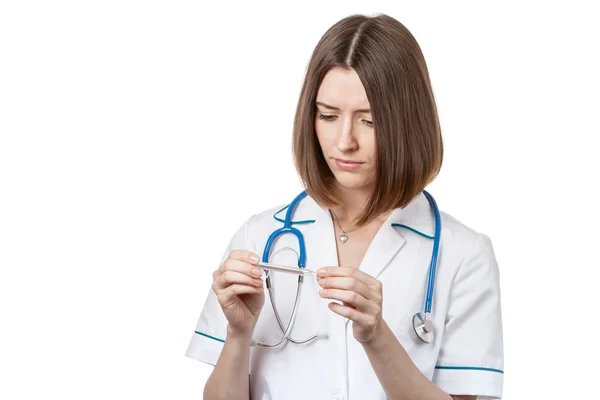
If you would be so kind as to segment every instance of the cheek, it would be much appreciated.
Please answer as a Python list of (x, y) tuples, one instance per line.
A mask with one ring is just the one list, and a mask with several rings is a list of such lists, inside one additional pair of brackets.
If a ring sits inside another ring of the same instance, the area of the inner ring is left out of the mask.
[(374, 134), (373, 134), (369, 136), (371, 137), (366, 138), (365, 142), (363, 143), (363, 147), (366, 151), (366, 152), (372, 160), (374, 160), (376, 151), (376, 147)]
[(326, 128), (321, 125), (323, 124), (316, 123), (315, 126), (316, 135), (319, 143), (320, 144), (322, 149), (325, 150), (332, 144), (331, 143), (330, 135), (327, 135), (327, 130)]

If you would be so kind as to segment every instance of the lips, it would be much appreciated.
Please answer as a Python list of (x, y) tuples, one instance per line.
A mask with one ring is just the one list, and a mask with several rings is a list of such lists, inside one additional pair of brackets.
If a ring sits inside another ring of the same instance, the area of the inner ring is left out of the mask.
[(365, 162), (360, 162), (348, 160), (336, 159), (335, 158), (336, 164), (340, 169), (347, 171), (352, 171), (358, 169)]
[(364, 162), (348, 160), (340, 159), (336, 159), (334, 160), (339, 161), (346, 164), (360, 164), (364, 163)]

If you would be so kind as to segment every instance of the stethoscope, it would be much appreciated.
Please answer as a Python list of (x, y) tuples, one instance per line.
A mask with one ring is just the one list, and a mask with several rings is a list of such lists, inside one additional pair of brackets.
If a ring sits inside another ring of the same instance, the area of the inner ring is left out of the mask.
[[(287, 340), (297, 344), (307, 343), (317, 338), (326, 336), (323, 330), (303, 340), (295, 340), (290, 335), (297, 313), (300, 295), (304, 280), (304, 276), (315, 274), (306, 268), (306, 253), (304, 237), (300, 231), (292, 226), (292, 217), (298, 203), (308, 194), (304, 190), (290, 204), (287, 210), (283, 227), (272, 232), (263, 251), (262, 262), (257, 265), (265, 270), (266, 277), (265, 281), (272, 307), (278, 324), (284, 335), (274, 344), (265, 343), (252, 339), (252, 346), (275, 347)], [(412, 324), (415, 332), (419, 339), (426, 343), (433, 343), (435, 335), (434, 328), (431, 318), (431, 312), (441, 229), (441, 220), (437, 203), (431, 194), (424, 190), (423, 193), (428, 200), (433, 210), (435, 222), (435, 229), (433, 249), (430, 263), (424, 311), (416, 313), (412, 319)], [(275, 303), (273, 287), (270, 274), (273, 270), (298, 274), (298, 280), (296, 296), (291, 317), (287, 327), (284, 326)], [(272, 247), (276, 239), (286, 233), (292, 233), (297, 237), (299, 246), (298, 263), (298, 268), (277, 266), (268, 263)]]

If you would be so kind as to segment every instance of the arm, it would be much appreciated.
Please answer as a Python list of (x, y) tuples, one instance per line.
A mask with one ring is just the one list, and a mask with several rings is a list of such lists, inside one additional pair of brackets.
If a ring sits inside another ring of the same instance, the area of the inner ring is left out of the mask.
[[(329, 303), (330, 310), (353, 321), (353, 331), (355, 339), (362, 344), (370, 362), (389, 400), (438, 400), (449, 400), (454, 399), (424, 376), (414, 364), (409, 356), (394, 334), (382, 318), (382, 302), (383, 298), (381, 282), (359, 270), (351, 267), (326, 267), (318, 270), (318, 282), (324, 288), (320, 292), (321, 297), (342, 301), (344, 305)], [(462, 398), (456, 395), (457, 400)]]
[(218, 360), (205, 386), (204, 393), (204, 400), (249, 400), (250, 395), (249, 378), (249, 364), (252, 335), (262, 308), (264, 304), (264, 296), (263, 281), (259, 278), (262, 274), (261, 270), (253, 267), (260, 259), (256, 254), (243, 250), (234, 250), (221, 266), (213, 274), (213, 289), (220, 305), (228, 321), (226, 339)]
[(218, 361), (205, 386), (204, 391), (204, 400), (232, 399), (249, 400), (249, 363), (251, 336), (240, 334), (236, 334), (228, 328), (228, 331), (224, 346)]
[(414, 364), (401, 344), (385, 322), (381, 320), (381, 331), (373, 336), (371, 340), (362, 344), (378, 378), (383, 387), (388, 399), (414, 399), (465, 400), (476, 399), (476, 396), (450, 396), (425, 377)]

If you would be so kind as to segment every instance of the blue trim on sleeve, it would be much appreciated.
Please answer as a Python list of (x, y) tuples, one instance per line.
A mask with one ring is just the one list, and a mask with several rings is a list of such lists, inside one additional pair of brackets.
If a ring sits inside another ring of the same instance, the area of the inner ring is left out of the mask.
[(406, 225), (394, 223), (391, 225), (394, 227), (400, 227), (405, 228), (425, 238), (433, 240), (435, 238), (432, 236), (430, 236), (423, 233), (413, 228)]
[[(313, 223), (317, 221), (315, 220), (304, 220), (302, 221), (292, 221), (291, 223), (292, 225), (296, 224), (296, 225), (300, 224), (304, 224)], [(274, 219), (280, 222), (285, 223), (285, 221), (284, 220), (277, 217), (277, 214), (286, 209), (290, 206), (288, 205), (278, 211), (273, 215)]]
[(504, 371), (502, 370), (490, 368), (477, 367), (461, 366), (435, 366), (435, 369), (439, 369), (458, 370), (477, 370), (493, 372), (504, 374)]
[(226, 342), (223, 340), (212, 336), (198, 331), (195, 331), (195, 333), (208, 338), (224, 343)]

